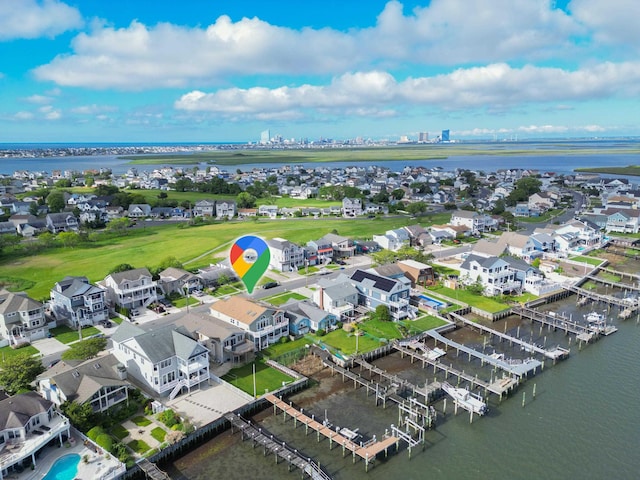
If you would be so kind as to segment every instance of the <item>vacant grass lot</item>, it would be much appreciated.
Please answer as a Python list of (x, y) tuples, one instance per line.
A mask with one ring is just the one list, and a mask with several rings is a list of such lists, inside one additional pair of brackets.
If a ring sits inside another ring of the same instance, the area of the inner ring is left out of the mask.
[(507, 304), (497, 299), (480, 295), (476, 295), (466, 290), (461, 289), (455, 290), (440, 286), (436, 286), (432, 287), (429, 287), (429, 290), (450, 297), (448, 298), (456, 299), (467, 304), (488, 312), (495, 313), (508, 308)]
[[(7, 254), (0, 265), (4, 276), (32, 282), (32, 286), (26, 292), (35, 299), (48, 298), (50, 290), (54, 284), (66, 275), (86, 275), (92, 283), (102, 280), (112, 268), (124, 262), (130, 263), (135, 267), (155, 267), (168, 256), (174, 256), (189, 269), (209, 264), (211, 259), (218, 257), (229, 248), (229, 243), (240, 236), (259, 232), (264, 238), (283, 237), (293, 242), (302, 243), (318, 238), (335, 229), (339, 234), (356, 238), (370, 238), (374, 234), (407, 225), (407, 218), (387, 218), (373, 221), (365, 219), (316, 219), (260, 220), (256, 222), (223, 222), (219, 224), (180, 228), (175, 224), (170, 224), (129, 230), (128, 235), (116, 238), (104, 238), (72, 248), (57, 248), (35, 256), (15, 257)], [(426, 225), (438, 217), (426, 217), (429, 221), (420, 222)]]
[(284, 343), (277, 343), (268, 347), (261, 352), (270, 358), (275, 358), (280, 356), (286, 353), (302, 348), (306, 345), (312, 343), (306, 338), (302, 338)]
[(400, 338), (404, 337), (398, 328), (398, 324), (393, 322), (382, 321), (375, 319), (371, 319), (360, 323), (360, 328), (369, 335), (378, 339), (383, 338), (389, 340)]
[(254, 384), (253, 367), (255, 364), (255, 383), (256, 387), (255, 392), (258, 395), (262, 395), (267, 391), (273, 391), (281, 387), (283, 382), (289, 382), (295, 379), (275, 369), (270, 367), (263, 362), (258, 360), (252, 363), (233, 369), (221, 378), (242, 390), (250, 395), (254, 395)]
[(446, 324), (446, 322), (439, 318), (431, 315), (424, 315), (414, 320), (406, 320), (401, 323), (409, 330), (410, 335), (414, 335), (419, 333), (439, 327)]
[(330, 347), (348, 356), (357, 352), (358, 353), (367, 352), (375, 349), (381, 346), (381, 342), (377, 339), (365, 334), (358, 337), (353, 333), (348, 333), (341, 329), (338, 329), (316, 339)]
[(279, 306), (282, 305), (291, 299), (298, 300), (303, 300), (308, 298), (296, 292), (287, 292), (282, 294), (272, 296), (264, 299), (267, 302), (275, 306)]
[[(76, 341), (80, 339), (78, 330), (73, 329), (66, 325), (62, 325), (49, 330), (56, 340), (60, 341), (61, 343), (68, 344)], [(82, 328), (82, 337), (85, 339), (91, 335), (95, 335), (101, 333), (97, 328), (93, 327)]]
[(570, 257), (569, 260), (570, 260), (595, 266), (601, 265), (600, 264), (604, 261), (601, 259), (593, 257), (581, 256), (573, 256), (575, 257)]

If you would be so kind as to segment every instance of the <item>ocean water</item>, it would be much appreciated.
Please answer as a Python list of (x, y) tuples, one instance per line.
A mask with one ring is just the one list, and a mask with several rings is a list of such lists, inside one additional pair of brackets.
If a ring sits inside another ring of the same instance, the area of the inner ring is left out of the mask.
[[(571, 357), (554, 365), (548, 362), (544, 370), (528, 380), (514, 393), (500, 402), (494, 395), (490, 397), (489, 414), (470, 423), (468, 413), (460, 412), (454, 416), (450, 400), (445, 417), (439, 417), (436, 429), (428, 432), (424, 450), (414, 449), (410, 460), (406, 446), (379, 462), (367, 474), (363, 461), (353, 462), (351, 456), (343, 457), (339, 446), (330, 451), (327, 439), (317, 441), (315, 433), (306, 434), (303, 427), (293, 428), (293, 421), (282, 422), (282, 414), (274, 416), (269, 409), (257, 421), (270, 432), (319, 462), (334, 479), (505, 479), (637, 479), (640, 474), (640, 414), (638, 408), (640, 365), (637, 355), (640, 338), (640, 326), (632, 319), (625, 322), (616, 321), (619, 331), (588, 346), (571, 345)], [(238, 434), (232, 436), (227, 433), (175, 462), (171, 472), (179, 478), (194, 480), (222, 476), (227, 480), (298, 478), (300, 471), (288, 472), (284, 462), (276, 466), (273, 454), (264, 456), (261, 447), (253, 449), (250, 442), (241, 442)], [(321, 418), (325, 415), (332, 423), (380, 436), (389, 425), (398, 423), (398, 409), (389, 402), (384, 410), (361, 388), (355, 390), (347, 383), (343, 392), (326, 395), (320, 387), (315, 387), (293, 398), (295, 404), (304, 405)], [(434, 373), (394, 354), (375, 362), (388, 371), (404, 370), (403, 376), (417, 383), (431, 380)], [(529, 334), (535, 343), (570, 345), (562, 332), (540, 331), (539, 326), (511, 317), (508, 321), (510, 333), (518, 324), (525, 339)], [(590, 312), (590, 307), (575, 307), (575, 299), (570, 298), (549, 306), (552, 310), (577, 316)], [(460, 332), (457, 341), (483, 347), (477, 334)], [(446, 358), (462, 368), (467, 357), (455, 358), (455, 352), (449, 351)], [(518, 356), (517, 349), (495, 342), (495, 349), (504, 349), (508, 356)], [(501, 331), (503, 323), (498, 322), (492, 326)], [(479, 365), (466, 365), (472, 369), (480, 369)], [(443, 401), (435, 406), (442, 412)]]

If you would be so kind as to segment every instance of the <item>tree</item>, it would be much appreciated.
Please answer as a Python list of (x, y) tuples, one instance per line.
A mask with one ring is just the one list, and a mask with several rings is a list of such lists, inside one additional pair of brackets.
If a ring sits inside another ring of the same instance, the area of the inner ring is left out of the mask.
[(376, 307), (375, 311), (374, 316), (378, 321), (391, 321), (392, 319), (391, 315), (387, 306), (381, 304)]
[(94, 193), (98, 196), (110, 196), (115, 194), (119, 192), (119, 188), (118, 187), (114, 185), (100, 184), (94, 188)]
[(58, 238), (62, 244), (66, 247), (72, 247), (77, 246), (80, 242), (80, 236), (75, 232), (62, 232), (58, 234)]
[(255, 207), (256, 197), (251, 194), (247, 192), (241, 192), (236, 198), (237, 203), (239, 208), (250, 208)]
[(92, 407), (90, 403), (79, 404), (74, 401), (70, 402), (66, 401), (60, 407), (64, 416), (68, 417), (72, 424), (85, 433), (95, 425), (95, 415)]
[(505, 212), (505, 201), (502, 199), (498, 199), (495, 204), (493, 209), (492, 209), (491, 213), (495, 215), (499, 215)]
[(116, 218), (110, 221), (107, 225), (107, 230), (109, 231), (116, 232), (121, 234), (127, 231), (127, 230), (131, 225), (131, 220), (125, 216), (121, 218)]
[(66, 204), (64, 197), (64, 193), (61, 191), (52, 191), (47, 197), (46, 201), (49, 208), (51, 212), (55, 213), (60, 212), (65, 208)]
[(38, 206), (37, 202), (31, 202), (30, 206), (29, 207), (29, 213), (34, 216), (37, 216), (38, 214)]
[(131, 264), (125, 263), (123, 263), (116, 266), (108, 272), (110, 273), (108, 274), (118, 273), (126, 271), (136, 269)]
[(30, 384), (35, 380), (38, 375), (45, 370), (39, 358), (32, 357), (26, 354), (20, 354), (6, 358), (0, 374), (0, 384), (11, 395), (30, 389)]
[(540, 191), (542, 183), (539, 179), (532, 177), (523, 177), (516, 181), (514, 185), (514, 188), (508, 196), (506, 200), (507, 205), (512, 206), (519, 202), (526, 201), (531, 195)]
[(86, 360), (95, 357), (98, 353), (106, 348), (107, 340), (103, 337), (95, 337), (79, 342), (73, 343), (68, 350), (64, 351), (60, 357), (64, 360)]
[(157, 269), (158, 273), (170, 267), (178, 268), (182, 269), (183, 265), (176, 257), (172, 256), (168, 256), (163, 259), (160, 263)]
[(405, 192), (403, 189), (397, 188), (399, 189), (394, 189), (391, 193), (391, 197), (395, 200), (400, 200), (405, 197)]
[(418, 215), (423, 213), (427, 211), (427, 205), (425, 202), (419, 201), (417, 202), (411, 203), (407, 205), (406, 210), (412, 215)]
[(531, 266), (535, 268), (539, 268), (541, 263), (541, 259), (542, 258), (538, 257), (531, 262)]

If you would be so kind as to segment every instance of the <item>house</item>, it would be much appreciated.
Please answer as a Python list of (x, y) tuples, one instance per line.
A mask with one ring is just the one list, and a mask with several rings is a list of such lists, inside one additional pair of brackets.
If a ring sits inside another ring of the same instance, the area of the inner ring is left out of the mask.
[(530, 209), (538, 209), (544, 211), (551, 209), (555, 207), (556, 201), (546, 192), (539, 192), (533, 194), (529, 196), (528, 201), (528, 205)]
[(182, 295), (196, 291), (201, 291), (203, 286), (201, 280), (198, 276), (180, 268), (172, 267), (168, 267), (159, 274), (159, 279), (158, 284), (166, 296), (167, 295), (176, 292)]
[(348, 321), (352, 320), (358, 305), (359, 292), (346, 276), (342, 275), (334, 280), (323, 279), (317, 282), (318, 289), (313, 292), (313, 301), (321, 309), (334, 315), (340, 321)]
[(321, 237), (320, 239), (307, 242), (307, 246), (310, 252), (314, 252), (317, 258), (316, 263), (319, 264), (324, 264), (330, 262), (333, 257), (333, 246), (331, 241), (325, 237)]
[(216, 201), (212, 200), (203, 199), (196, 202), (193, 208), (193, 217), (214, 217), (215, 211)]
[(259, 351), (289, 335), (289, 322), (283, 311), (239, 296), (233, 296), (227, 299), (219, 300), (211, 305), (210, 310), (212, 316), (242, 329), (245, 333), (246, 338), (253, 343), (255, 351)]
[(461, 210), (457, 210), (452, 213), (450, 224), (453, 226), (462, 226), (466, 227), (475, 235), (481, 232), (491, 231), (497, 229), (497, 224), (491, 216), (473, 211)]
[(208, 267), (200, 269), (197, 274), (201, 282), (204, 287), (213, 286), (218, 286), (220, 283), (220, 279), (223, 279), (223, 283), (226, 281), (233, 281), (237, 279), (236, 273), (230, 267), (219, 264), (220, 265), (211, 265)]
[(130, 218), (139, 218), (150, 217), (152, 213), (152, 207), (148, 204), (130, 204), (126, 215)]
[(254, 349), (254, 344), (246, 338), (245, 331), (240, 328), (206, 314), (191, 312), (178, 320), (177, 325), (181, 326), (188, 330), (197, 340), (209, 350), (209, 354), (211, 362), (222, 363), (228, 362), (237, 363), (249, 361), (253, 355)]
[(47, 228), (51, 233), (70, 232), (77, 232), (79, 228), (78, 220), (72, 213), (64, 212), (62, 213), (51, 213), (46, 215), (46, 224)]
[(503, 252), (505, 251), (509, 254), (528, 260), (532, 259), (532, 255), (535, 251), (534, 243), (528, 235), (524, 235), (516, 232), (504, 232), (497, 240), (498, 245), (503, 246)]
[(50, 308), (56, 320), (66, 322), (73, 328), (80, 326), (89, 326), (109, 319), (106, 289), (90, 284), (88, 278), (69, 276), (56, 283), (50, 293)]
[(432, 267), (424, 263), (409, 259), (406, 260), (398, 261), (397, 265), (411, 281), (411, 286), (414, 287), (417, 285), (425, 286), (435, 284), (435, 275)]
[(363, 211), (362, 200), (358, 198), (353, 198), (345, 197), (342, 201), (342, 215), (345, 217), (354, 217), (362, 215)]
[(270, 266), (275, 269), (282, 272), (289, 271), (296, 271), (305, 265), (305, 252), (304, 248), (284, 239), (276, 237), (265, 241), (269, 247), (270, 253)]
[(127, 375), (125, 367), (113, 354), (109, 354), (83, 362), (75, 366), (69, 365), (64, 362), (59, 363), (51, 369), (46, 371), (38, 377), (38, 393), (58, 406), (68, 401), (80, 404), (90, 403), (94, 412), (103, 412), (111, 407), (128, 399), (128, 390), (131, 385), (126, 381)]
[(379, 244), (381, 248), (393, 251), (398, 251), (403, 247), (409, 245), (410, 241), (409, 233), (405, 229), (402, 228), (388, 231), (383, 235), (373, 235), (373, 241)]
[(427, 231), (423, 226), (417, 225), (412, 225), (403, 227), (409, 235), (410, 241), (410, 245), (413, 246), (420, 245), (424, 246), (421, 242), (424, 237), (427, 233)]
[(163, 397), (168, 396), (171, 401), (185, 388), (189, 391), (209, 381), (209, 354), (207, 349), (196, 341), (184, 327), (177, 327), (171, 324), (154, 329), (147, 332), (128, 322), (123, 322), (112, 335), (113, 354), (126, 368), (127, 373), (156, 394)]
[(235, 201), (231, 200), (226, 200), (220, 201), (220, 200), (215, 202), (215, 207), (216, 217), (220, 219), (225, 217), (231, 219), (235, 216), (236, 212), (236, 205)]
[(70, 424), (68, 419), (56, 411), (54, 403), (42, 397), (35, 392), (29, 392), (8, 397), (0, 401), (0, 445), (3, 450), (0, 454), (0, 478), (7, 478), (10, 473), (18, 473), (24, 470), (23, 463), (30, 460), (35, 468), (37, 464), (38, 452), (54, 440), (61, 448), (70, 435)]
[(108, 292), (109, 300), (113, 304), (126, 309), (131, 309), (139, 307), (146, 307), (157, 300), (157, 295), (156, 291), (157, 283), (153, 280), (150, 272), (145, 267), (121, 272), (114, 273), (107, 275), (102, 283)]
[(258, 215), (263, 216), (267, 216), (270, 218), (276, 218), (278, 213), (278, 207), (275, 205), (260, 205), (258, 208)]
[(460, 266), (460, 277), (468, 284), (479, 283), (488, 295), (495, 295), (505, 293), (511, 291), (519, 291), (522, 286), (521, 282), (517, 280), (516, 275), (507, 262), (501, 258), (495, 257), (481, 257), (476, 255), (470, 254)]
[(31, 342), (35, 340), (45, 338), (49, 330), (44, 312), (44, 307), (42, 303), (30, 298), (24, 293), (14, 293), (4, 290), (0, 290), (0, 336), (7, 340), (10, 345), (19, 345)]
[(289, 321), (289, 326), (291, 334), (298, 336), (311, 332), (316, 332), (321, 330), (326, 332), (334, 328), (338, 321), (338, 317), (334, 314), (326, 311), (313, 304), (309, 300), (299, 301), (295, 300), (282, 306)]
[(326, 242), (330, 242), (332, 246), (333, 250), (333, 258), (339, 258), (350, 257), (354, 255), (355, 251), (355, 246), (353, 242), (350, 238), (335, 234), (330, 233), (323, 236), (319, 241), (324, 243)]
[(370, 271), (357, 269), (351, 276), (350, 280), (358, 291), (358, 304), (363, 306), (374, 312), (377, 306), (382, 305), (388, 307), (391, 317), (396, 321), (411, 316), (413, 311), (409, 306), (410, 286), (411, 282), (408, 278), (404, 277), (393, 279), (379, 275)]
[(497, 257), (502, 255), (505, 251), (505, 244), (500, 244), (496, 241), (485, 239), (483, 238), (474, 244), (473, 248), (471, 253), (479, 256), (486, 257)]
[(15, 235), (17, 234), (17, 229), (15, 225), (10, 221), (6, 221), (4, 222), (0, 222), (0, 234), (4, 234)]
[[(570, 243), (582, 247), (594, 247), (600, 245), (602, 241), (602, 234), (599, 230), (598, 226), (586, 220), (574, 220), (561, 225), (555, 229), (556, 236), (554, 237), (558, 242), (558, 237), (570, 237), (572, 241)], [(563, 247), (567, 246), (563, 243)]]

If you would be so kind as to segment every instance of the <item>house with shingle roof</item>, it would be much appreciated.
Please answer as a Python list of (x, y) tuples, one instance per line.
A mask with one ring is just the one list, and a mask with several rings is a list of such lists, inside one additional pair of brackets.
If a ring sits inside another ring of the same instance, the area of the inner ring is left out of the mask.
[(322, 279), (317, 282), (318, 288), (313, 293), (313, 301), (321, 309), (336, 316), (341, 321), (348, 321), (353, 318), (358, 302), (359, 292), (345, 275), (341, 275), (337, 278), (332, 280), (326, 279)]
[(56, 320), (68, 323), (72, 328), (76, 328), (80, 325), (85, 326), (90, 326), (109, 319), (106, 289), (90, 284), (88, 277), (74, 276), (68, 276), (55, 284), (50, 293), (50, 308)]
[(289, 319), (290, 330), (293, 335), (302, 335), (311, 332), (316, 332), (321, 329), (326, 332), (334, 328), (338, 320), (337, 316), (320, 308), (308, 300), (299, 301), (293, 300), (281, 306), (285, 310), (285, 314)]
[(112, 406), (128, 400), (128, 389), (131, 385), (127, 380), (126, 367), (112, 354), (92, 359), (75, 366), (60, 362), (51, 369), (46, 371), (38, 377), (38, 391), (43, 397), (59, 406), (68, 401), (73, 401), (79, 404), (90, 403), (94, 412), (103, 412)]
[(6, 290), (0, 290), (0, 336), (8, 341), (10, 345), (18, 345), (31, 342), (35, 340), (45, 338), (49, 332), (49, 328), (44, 313), (44, 308), (43, 304), (29, 297), (24, 293), (13, 293)]
[(109, 300), (112, 304), (129, 309), (140, 307), (145, 307), (158, 300), (157, 299), (156, 289), (157, 285), (148, 269), (144, 268), (140, 268), (114, 273), (107, 275), (102, 283), (108, 292)]
[(173, 292), (177, 292), (184, 296), (185, 292), (191, 293), (195, 291), (202, 290), (203, 287), (201, 278), (183, 269), (174, 267), (169, 267), (159, 273), (159, 285), (165, 294), (169, 294)]
[(255, 350), (259, 351), (278, 341), (289, 334), (289, 321), (283, 310), (274, 308), (239, 296), (233, 296), (229, 298), (217, 301), (210, 306), (210, 313), (214, 317), (242, 329), (245, 333), (247, 339), (253, 342)]
[(167, 396), (172, 399), (185, 389), (189, 391), (209, 381), (209, 351), (195, 339), (186, 328), (167, 325), (147, 332), (128, 322), (123, 322), (112, 335), (113, 354), (126, 368), (126, 373), (160, 396)]
[(379, 305), (383, 305), (387, 307), (392, 318), (396, 321), (411, 316), (412, 312), (409, 303), (411, 280), (404, 276), (404, 274), (396, 278), (390, 278), (378, 274), (373, 270), (366, 270), (357, 269), (350, 277), (351, 282), (359, 292), (358, 304), (364, 306), (371, 311), (375, 311)]

